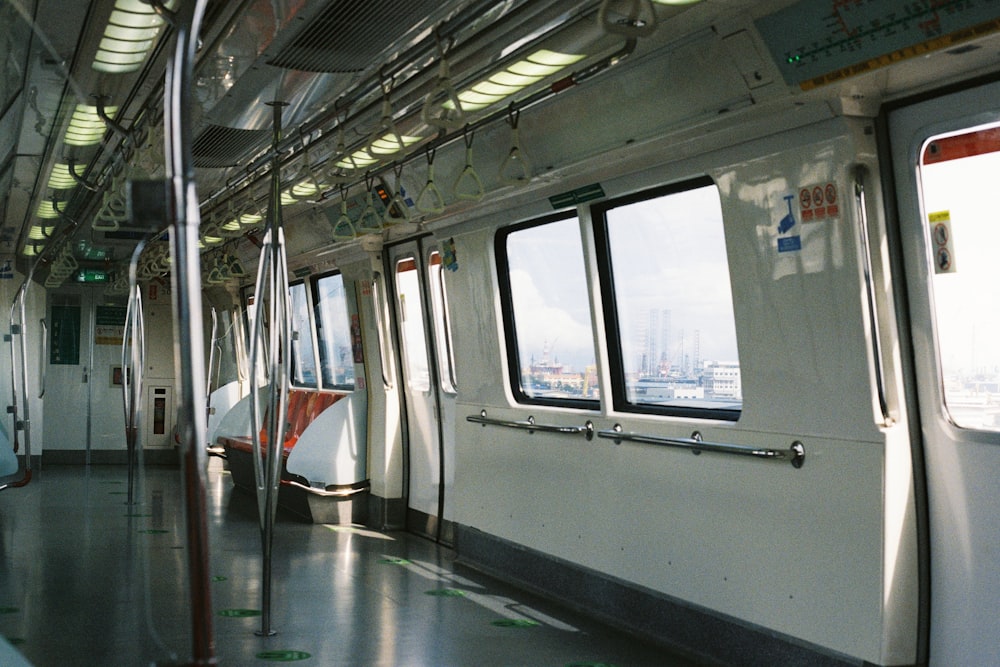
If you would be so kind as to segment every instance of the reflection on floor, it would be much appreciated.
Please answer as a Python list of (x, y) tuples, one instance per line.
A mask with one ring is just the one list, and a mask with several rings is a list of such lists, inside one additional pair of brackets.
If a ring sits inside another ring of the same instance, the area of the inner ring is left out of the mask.
[[(528, 665), (574, 666), (687, 665), (655, 648), (454, 564), (452, 551), (410, 534), (307, 524), (280, 516), (275, 530), (271, 624), (278, 634), (265, 638), (254, 634), (260, 627), (260, 536), (254, 499), (234, 491), (220, 459), (211, 459), (209, 477), (213, 619), (219, 665), (265, 665), (275, 661), (328, 666), (455, 666)], [(120, 466), (47, 466), (28, 487), (0, 492), (0, 632), (31, 664), (41, 667), (169, 664), (188, 660), (191, 654), (180, 472), (171, 468), (147, 468), (136, 492), (137, 505), (127, 505), (127, 470)]]

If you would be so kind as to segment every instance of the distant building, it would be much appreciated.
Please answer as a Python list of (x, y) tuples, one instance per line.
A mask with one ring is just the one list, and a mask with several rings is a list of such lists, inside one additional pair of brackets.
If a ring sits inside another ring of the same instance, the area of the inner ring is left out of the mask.
[(702, 369), (701, 380), (706, 396), (716, 398), (741, 398), (742, 394), (741, 375), (738, 362), (705, 361)]

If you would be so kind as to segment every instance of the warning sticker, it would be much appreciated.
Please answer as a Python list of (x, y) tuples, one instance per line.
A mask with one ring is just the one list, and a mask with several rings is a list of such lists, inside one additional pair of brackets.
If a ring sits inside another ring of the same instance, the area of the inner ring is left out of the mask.
[(956, 271), (954, 247), (954, 241), (951, 227), (950, 212), (946, 210), (928, 214), (935, 274), (952, 273)]
[(828, 182), (804, 187), (799, 191), (800, 214), (803, 223), (816, 222), (839, 216), (839, 210), (838, 191), (835, 183)]

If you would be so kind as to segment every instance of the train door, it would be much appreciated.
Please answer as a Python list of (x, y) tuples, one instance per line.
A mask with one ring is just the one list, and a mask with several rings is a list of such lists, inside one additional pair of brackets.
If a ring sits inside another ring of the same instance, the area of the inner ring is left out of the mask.
[(929, 609), (930, 663), (938, 665), (1000, 664), (1000, 617), (994, 611), (1000, 595), (1000, 579), (997, 575), (1000, 526), (1000, 370), (1000, 282), (996, 277), (996, 263), (1000, 248), (996, 177), (1000, 169), (1000, 84), (993, 84), (897, 109), (888, 115), (904, 268), (909, 299), (916, 392), (918, 398), (926, 474), (930, 581)]
[[(96, 379), (93, 367), (93, 299), (90, 290), (69, 292), (65, 291), (50, 293), (48, 308), (49, 341), (46, 374), (46, 403), (59, 408), (48, 412), (44, 421), (43, 441), (49, 450), (84, 450), (86, 463), (90, 463), (91, 451), (91, 389)], [(105, 381), (114, 382), (113, 376)], [(121, 409), (115, 415), (122, 416)]]
[(454, 476), (455, 391), (441, 254), (422, 240), (394, 246), (390, 251), (389, 259), (394, 288), (394, 308), (397, 321), (403, 379), (401, 388), (405, 405), (408, 476), (407, 526), (413, 531), (427, 535), (448, 544), (453, 543), (451, 487)]

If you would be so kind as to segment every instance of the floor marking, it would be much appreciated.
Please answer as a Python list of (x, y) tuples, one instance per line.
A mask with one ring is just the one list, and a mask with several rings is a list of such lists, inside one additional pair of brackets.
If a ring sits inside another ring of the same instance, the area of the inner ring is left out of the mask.
[(259, 616), (263, 613), (259, 610), (255, 609), (224, 609), (217, 612), (221, 616), (232, 618), (243, 618)]
[(261, 652), (256, 654), (256, 658), (271, 661), (288, 662), (302, 660), (310, 658), (311, 654), (303, 651), (287, 650), (272, 650)]
[(436, 589), (425, 591), (426, 595), (442, 597), (463, 597), (467, 594), (463, 591), (456, 589), (444, 588), (446, 589)]
[(501, 619), (499, 620), (492, 621), (492, 625), (499, 627), (526, 628), (539, 626), (540, 624), (536, 621), (525, 619)]

